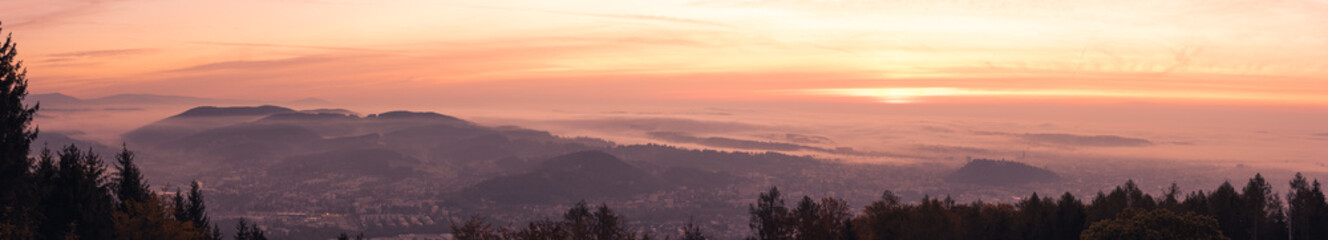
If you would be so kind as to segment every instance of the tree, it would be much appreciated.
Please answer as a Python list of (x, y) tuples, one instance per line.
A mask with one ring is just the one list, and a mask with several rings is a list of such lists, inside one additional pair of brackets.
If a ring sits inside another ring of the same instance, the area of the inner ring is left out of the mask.
[(700, 229), (693, 221), (689, 220), (682, 228), (683, 233), (679, 240), (708, 240), (709, 238), (705, 236), (705, 235)]
[(267, 240), (264, 232), (256, 223), (252, 224), (248, 222), (245, 218), (240, 218), (236, 226), (236, 232), (234, 236), (234, 240)]
[(1082, 233), (1082, 239), (1086, 240), (1113, 239), (1162, 240), (1218, 240), (1229, 239), (1222, 235), (1217, 225), (1217, 221), (1211, 217), (1198, 215), (1191, 213), (1179, 214), (1163, 209), (1148, 211), (1133, 209), (1127, 209), (1116, 218), (1095, 223)]
[(536, 221), (528, 223), (526, 228), (516, 231), (506, 231), (503, 238), (514, 240), (559, 240), (572, 239), (568, 230), (565, 229), (565, 224), (547, 219), (539, 221)]
[(199, 231), (189, 222), (175, 220), (167, 206), (158, 197), (149, 195), (143, 201), (132, 200), (124, 203), (124, 210), (115, 212), (114, 217), (116, 238), (123, 239), (160, 240), (187, 239), (198, 239), (206, 237), (208, 233)]
[(47, 180), (51, 185), (48, 193), (42, 201), (43, 207), (42, 211), (46, 217), (39, 230), (44, 238), (50, 239), (74, 236), (80, 239), (107, 239), (112, 237), (114, 230), (113, 216), (114, 208), (114, 200), (110, 188), (106, 182), (105, 167), (98, 156), (90, 151), (85, 151), (71, 144), (58, 154), (59, 159), (52, 179)]
[[(207, 216), (205, 202), (201, 188), (201, 184), (197, 181), (192, 181), (191, 184), (189, 193), (187, 195), (187, 202), (183, 204), (183, 212), (186, 219), (181, 220), (191, 223), (194, 227), (202, 232), (217, 232), (212, 227), (209, 217)], [(208, 239), (220, 240), (220, 233), (217, 234), (211, 234)]]
[(749, 211), (751, 218), (749, 226), (756, 234), (755, 239), (762, 240), (775, 240), (792, 239), (794, 230), (789, 221), (789, 212), (776, 186), (771, 188), (768, 193), (760, 193), (757, 204), (749, 206)]
[(887, 190), (882, 193), (881, 199), (871, 203), (865, 210), (864, 223), (867, 227), (864, 230), (867, 239), (895, 239), (899, 237), (904, 230), (903, 225), (904, 220), (903, 217), (907, 211), (907, 206), (902, 205), (899, 197), (889, 190)]
[[(1280, 197), (1272, 192), (1272, 187), (1260, 174), (1256, 174), (1255, 178), (1251, 178), (1243, 190), (1242, 198), (1245, 205), (1241, 211), (1241, 215), (1247, 222), (1249, 239), (1287, 239), (1285, 220)], [(1242, 237), (1231, 236), (1232, 238), (1241, 239)]]
[(583, 199), (567, 211), (564, 215), (563, 223), (568, 231), (571, 237), (575, 239), (590, 239), (593, 233), (591, 226), (594, 221), (593, 216), (586, 202)]
[(794, 235), (795, 239), (838, 239), (843, 237), (845, 229), (844, 223), (850, 220), (848, 206), (844, 201), (833, 198), (823, 198), (819, 202), (813, 201), (809, 196), (805, 196), (791, 213), (791, 217), (792, 225), (796, 227), (794, 230)]
[(1165, 192), (1164, 192), (1162, 201), (1158, 203), (1159, 207), (1170, 210), (1174, 212), (1178, 212), (1183, 210), (1183, 206), (1181, 204), (1179, 196), (1180, 190), (1177, 184), (1173, 182)]
[(1297, 173), (1290, 183), (1290, 189), (1287, 194), (1287, 200), (1290, 206), (1287, 212), (1291, 239), (1328, 239), (1328, 205), (1325, 201), (1325, 196), (1321, 189), (1320, 183), (1316, 180), (1311, 184), (1301, 173)]
[(17, 238), (30, 238), (36, 235), (32, 230), (40, 217), (36, 209), (35, 193), (29, 169), (32, 165), (32, 159), (28, 157), (31, 141), (36, 138), (37, 131), (29, 126), (40, 104), (25, 107), (24, 100), (27, 94), (28, 79), (22, 61), (16, 59), (17, 54), (16, 45), (12, 40), (12, 32), (0, 47), (0, 187), (0, 206), (0, 238), (8, 239)]
[(1223, 234), (1234, 239), (1248, 239), (1249, 235), (1249, 219), (1242, 216), (1241, 212), (1245, 207), (1244, 199), (1229, 182), (1225, 182), (1208, 196), (1208, 208), (1210, 213), (1218, 222)]
[(122, 145), (122, 151), (116, 155), (116, 167), (118, 171), (113, 186), (115, 190), (115, 195), (121, 204), (120, 209), (124, 210), (132, 202), (145, 202), (150, 196), (149, 186), (144, 182), (142, 174), (134, 162), (134, 153), (128, 150), (127, 147)]
[[(453, 235), (453, 239), (458, 240), (498, 240), (502, 239), (499, 231), (490, 224), (477, 217), (472, 217), (459, 226), (455, 222), (450, 226)], [(349, 239), (349, 237), (343, 232), (340, 239)]]
[(626, 229), (626, 224), (624, 219), (615, 213), (604, 204), (602, 203), (596, 210), (593, 216), (593, 223), (591, 226), (591, 232), (594, 233), (594, 239), (604, 240), (635, 239), (635, 233)]
[(1056, 204), (1055, 221), (1054, 220), (1052, 239), (1079, 239), (1082, 231), (1085, 227), (1086, 217), (1085, 208), (1081, 202), (1068, 192), (1062, 195), (1060, 199)]

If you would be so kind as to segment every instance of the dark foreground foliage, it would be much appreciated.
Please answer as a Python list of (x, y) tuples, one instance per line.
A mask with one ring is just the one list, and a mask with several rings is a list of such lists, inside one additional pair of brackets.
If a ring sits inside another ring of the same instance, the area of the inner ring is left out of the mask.
[[(639, 234), (629, 229), (624, 218), (618, 215), (603, 203), (593, 210), (582, 200), (566, 212), (561, 220), (553, 220), (547, 219), (531, 222), (524, 228), (507, 228), (495, 227), (478, 217), (474, 217), (460, 224), (454, 223), (451, 229), (456, 240), (557, 240), (566, 239), (589, 240), (633, 240), (638, 239), (647, 240), (653, 238), (647, 234)], [(693, 226), (689, 225), (683, 239), (707, 239)]]
[[(976, 240), (1023, 239), (1041, 240), (1106, 239), (1229, 239), (1238, 240), (1271, 239), (1328, 239), (1328, 204), (1317, 180), (1312, 182), (1298, 173), (1291, 182), (1285, 202), (1261, 175), (1256, 174), (1239, 190), (1227, 181), (1210, 192), (1196, 191), (1183, 195), (1174, 184), (1169, 190), (1156, 197), (1141, 191), (1131, 180), (1107, 193), (1099, 193), (1086, 202), (1068, 193), (1055, 197), (1042, 197), (1035, 193), (1013, 204), (977, 202), (962, 204), (948, 198), (925, 197), (915, 203), (904, 202), (890, 191), (885, 191), (880, 199), (869, 204), (854, 215), (844, 201), (834, 198), (815, 199), (805, 196), (791, 207), (787, 205), (778, 189), (773, 188), (759, 195), (756, 202), (749, 206), (751, 234), (745, 239), (766, 240), (838, 239), (933, 239)], [(530, 222), (526, 228), (496, 228), (477, 217), (452, 226), (456, 239), (649, 239), (626, 229), (620, 217), (602, 204), (592, 215), (583, 201), (568, 212), (562, 221), (543, 220)], [(698, 227), (687, 225), (679, 239), (708, 239)]]
[[(154, 193), (135, 164), (134, 153), (125, 148), (114, 157), (115, 173), (109, 173), (103, 158), (90, 150), (70, 145), (56, 152), (44, 149), (36, 159), (30, 156), (30, 146), (37, 133), (30, 123), (40, 106), (26, 106), (23, 101), (27, 94), (28, 81), (21, 61), (17, 60), (16, 45), (8, 37), (0, 48), (0, 239), (202, 239), (221, 239), (220, 232), (207, 216), (199, 183), (194, 182), (187, 193), (177, 190), (173, 198)], [(261, 236), (261, 231), (255, 226), (251, 230)]]

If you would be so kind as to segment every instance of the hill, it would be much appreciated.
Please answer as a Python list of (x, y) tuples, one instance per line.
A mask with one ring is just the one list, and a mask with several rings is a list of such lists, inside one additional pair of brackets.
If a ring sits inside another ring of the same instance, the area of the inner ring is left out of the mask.
[(976, 159), (971, 161), (948, 176), (947, 180), (954, 182), (973, 184), (999, 186), (1014, 185), (1041, 182), (1049, 182), (1056, 181), (1060, 179), (1058, 175), (1048, 170), (1013, 161), (982, 159)]

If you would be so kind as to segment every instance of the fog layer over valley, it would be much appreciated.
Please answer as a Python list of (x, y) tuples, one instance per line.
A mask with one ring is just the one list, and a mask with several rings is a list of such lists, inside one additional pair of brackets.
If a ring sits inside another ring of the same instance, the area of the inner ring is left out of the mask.
[[(1280, 130), (1246, 133), (1247, 139), (1205, 137), (1223, 132), (1198, 132), (1197, 128), (1239, 129), (1251, 126), (1219, 122), (1199, 123), (1193, 128), (1141, 129), (1115, 126), (1116, 121), (1076, 121), (1087, 116), (1049, 116), (1036, 122), (1021, 116), (975, 112), (972, 116), (939, 110), (888, 107), (869, 117), (806, 106), (768, 107), (661, 108), (649, 111), (622, 111), (599, 109), (563, 109), (533, 105), (532, 109), (462, 108), (436, 112), (384, 110), (374, 114), (348, 110), (324, 101), (303, 100), (264, 105), (257, 101), (202, 99), (181, 102), (179, 97), (151, 97), (137, 102), (64, 99), (54, 95), (34, 95), (44, 109), (35, 123), (43, 129), (33, 148), (74, 144), (109, 153), (122, 142), (138, 153), (144, 170), (159, 186), (181, 186), (194, 178), (204, 183), (213, 212), (221, 219), (254, 218), (280, 236), (311, 239), (339, 232), (367, 232), (379, 235), (444, 232), (450, 223), (473, 215), (487, 216), (498, 223), (520, 224), (540, 216), (554, 216), (575, 201), (606, 202), (648, 231), (671, 231), (691, 218), (718, 237), (747, 235), (745, 206), (760, 192), (776, 185), (791, 196), (806, 195), (840, 197), (855, 207), (879, 199), (883, 190), (890, 190), (911, 201), (926, 196), (950, 196), (959, 201), (1013, 202), (1032, 192), (1089, 196), (1133, 179), (1147, 192), (1160, 192), (1174, 182), (1184, 189), (1208, 189), (1214, 183), (1263, 173), (1272, 182), (1284, 182), (1292, 175), (1286, 166), (1299, 166), (1310, 177), (1325, 178), (1314, 159), (1290, 159), (1323, 149), (1283, 146), (1293, 151), (1268, 153), (1288, 161), (1251, 164), (1237, 154), (1225, 159), (1196, 150), (1261, 144), (1260, 135), (1288, 135), (1288, 126), (1257, 126)], [(1311, 145), (1325, 140), (1307, 133), (1300, 142)]]

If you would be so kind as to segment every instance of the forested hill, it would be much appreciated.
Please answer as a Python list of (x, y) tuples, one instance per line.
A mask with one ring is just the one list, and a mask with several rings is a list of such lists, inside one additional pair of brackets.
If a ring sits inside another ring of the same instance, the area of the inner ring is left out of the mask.
[(1010, 185), (1014, 185), (1039, 182), (1038, 183), (1052, 182), (1061, 179), (1058, 175), (1046, 169), (1032, 166), (1022, 163), (1012, 161), (983, 159), (974, 159), (948, 176), (949, 180), (962, 183), (999, 186)]

